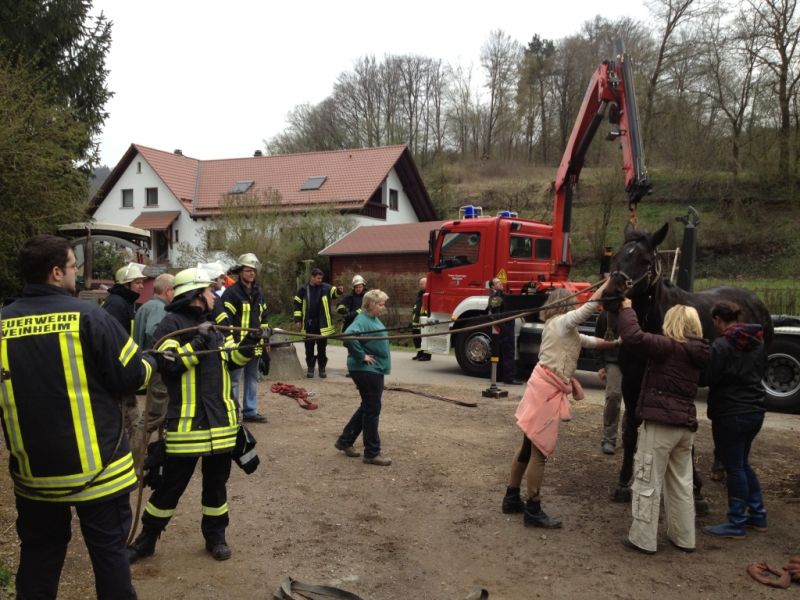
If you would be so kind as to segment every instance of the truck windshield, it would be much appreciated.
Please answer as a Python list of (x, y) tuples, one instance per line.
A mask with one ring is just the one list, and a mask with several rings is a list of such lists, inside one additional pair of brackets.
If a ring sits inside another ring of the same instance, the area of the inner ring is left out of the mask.
[(446, 268), (478, 263), (480, 247), (480, 233), (476, 232), (446, 232), (442, 242), (439, 265), (444, 268)]

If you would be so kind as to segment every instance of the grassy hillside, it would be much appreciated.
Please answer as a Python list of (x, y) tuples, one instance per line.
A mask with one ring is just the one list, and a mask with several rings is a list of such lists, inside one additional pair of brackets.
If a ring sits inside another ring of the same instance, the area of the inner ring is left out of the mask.
[[(700, 213), (697, 277), (726, 280), (758, 278), (793, 278), (800, 272), (800, 238), (797, 231), (800, 220), (800, 206), (793, 187), (743, 178), (735, 180), (728, 175), (664, 172), (656, 171), (650, 174), (654, 186), (653, 193), (640, 203), (638, 211), (639, 228), (655, 230), (666, 222), (670, 224), (670, 231), (663, 248), (679, 247), (683, 233), (683, 224), (674, 221), (692, 206)], [(515, 210), (525, 217), (551, 221), (552, 185), (556, 175), (555, 168), (534, 167), (524, 164), (487, 162), (449, 164), (426, 172), (425, 177), (434, 198), (446, 218), (454, 218), (460, 205), (471, 204), (483, 206), (485, 215), (501, 209)], [(603, 245), (620, 246), (623, 229), (628, 220), (627, 199), (621, 172), (614, 169), (585, 168), (582, 173), (573, 210), (573, 255), (578, 273), (592, 274), (597, 272), (598, 260)]]

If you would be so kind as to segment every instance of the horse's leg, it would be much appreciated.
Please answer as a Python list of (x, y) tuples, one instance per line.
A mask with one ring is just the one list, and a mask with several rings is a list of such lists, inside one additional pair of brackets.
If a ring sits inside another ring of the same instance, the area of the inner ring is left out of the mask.
[(633, 476), (633, 465), (638, 437), (638, 421), (636, 415), (636, 407), (641, 385), (641, 377), (637, 369), (623, 369), (622, 392), (625, 410), (622, 435), (623, 451), (623, 459), (619, 475), (619, 479), (612, 498), (615, 502), (629, 502), (631, 498), (630, 484)]
[(695, 462), (695, 447), (693, 444), (692, 449), (692, 463), (693, 485), (693, 491), (696, 516), (704, 516), (708, 515), (709, 511), (708, 503), (702, 494), (703, 483)]

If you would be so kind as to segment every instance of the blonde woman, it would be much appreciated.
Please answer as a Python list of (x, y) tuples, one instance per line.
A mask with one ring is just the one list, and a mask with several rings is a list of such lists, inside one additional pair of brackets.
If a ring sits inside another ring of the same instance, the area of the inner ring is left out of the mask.
[[(363, 463), (381, 466), (391, 466), (391, 459), (382, 454), (378, 429), (385, 375), (389, 374), (391, 366), (390, 343), (385, 339), (345, 340), (344, 345), (348, 348), (347, 368), (361, 396), (361, 402), (335, 443), (335, 448), (343, 452), (349, 457), (357, 457), (361, 455), (353, 446), (358, 436), (363, 434), (364, 450)], [(383, 314), (388, 297), (387, 293), (374, 288), (363, 295), (362, 312), (358, 314), (352, 324), (346, 329), (345, 334), (365, 338), (386, 336), (386, 329), (379, 317)]]
[[(502, 513), (524, 513), (524, 525), (533, 527), (561, 528), (561, 519), (549, 517), (541, 508), (540, 492), (546, 461), (555, 451), (560, 421), (570, 419), (568, 396), (572, 393), (577, 401), (583, 397), (580, 385), (573, 378), (581, 348), (608, 348), (618, 345), (618, 340), (605, 340), (580, 334), (577, 327), (598, 309), (598, 302), (608, 282), (591, 295), (590, 301), (575, 311), (568, 290), (556, 289), (549, 293), (546, 308), (539, 314), (545, 322), (538, 362), (527, 384), (525, 392), (516, 412), (517, 424), (524, 433), (522, 446), (513, 459), (507, 490), (502, 502)], [(521, 480), (526, 474), (527, 502), (523, 502), (520, 492)]]
[(624, 345), (634, 347), (644, 353), (648, 361), (637, 406), (637, 417), (641, 422), (634, 464), (634, 480), (632, 486), (632, 508), (633, 522), (624, 545), (645, 554), (654, 554), (657, 549), (657, 534), (662, 488), (666, 515), (667, 538), (679, 551), (692, 552), (695, 548), (695, 521), (691, 451), (697, 427), (695, 400), (700, 374), (710, 358), (710, 347), (702, 337), (702, 328), (697, 311), (692, 306), (674, 305), (664, 316), (663, 335), (646, 333), (641, 330), (630, 300), (625, 299), (619, 314), (619, 331)]

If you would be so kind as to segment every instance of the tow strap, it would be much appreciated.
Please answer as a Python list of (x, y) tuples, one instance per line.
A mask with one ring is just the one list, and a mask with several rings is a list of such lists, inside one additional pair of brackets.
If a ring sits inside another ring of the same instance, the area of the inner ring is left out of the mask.
[(295, 399), (300, 407), (307, 410), (315, 410), (318, 408), (318, 404), (312, 401), (308, 400), (309, 392), (304, 388), (285, 383), (277, 382), (270, 387), (271, 392), (287, 396)]
[(757, 562), (752, 564), (747, 567), (748, 574), (755, 580), (767, 586), (785, 589), (790, 587), (793, 582), (800, 583), (800, 555), (789, 558), (789, 563), (780, 569), (772, 567), (764, 561)]

